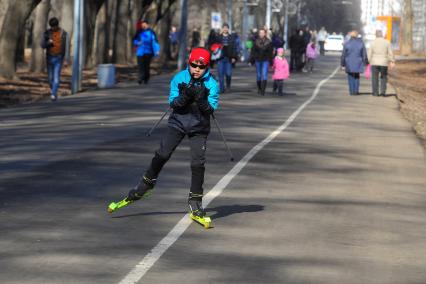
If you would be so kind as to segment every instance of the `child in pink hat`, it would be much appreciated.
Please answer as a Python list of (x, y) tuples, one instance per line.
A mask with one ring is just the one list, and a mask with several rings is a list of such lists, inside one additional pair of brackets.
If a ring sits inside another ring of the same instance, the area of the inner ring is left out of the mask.
[(284, 49), (282, 48), (278, 48), (276, 57), (274, 59), (273, 65), (272, 67), (274, 71), (272, 78), (274, 80), (273, 83), (273, 93), (274, 93), (278, 90), (278, 95), (281, 96), (283, 95), (283, 81), (289, 78), (289, 66), (287, 61), (284, 56)]

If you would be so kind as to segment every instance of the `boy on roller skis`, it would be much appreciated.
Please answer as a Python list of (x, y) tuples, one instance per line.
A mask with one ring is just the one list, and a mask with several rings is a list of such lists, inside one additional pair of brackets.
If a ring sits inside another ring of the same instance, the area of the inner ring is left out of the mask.
[(210, 55), (209, 51), (203, 48), (194, 48), (190, 54), (187, 69), (181, 71), (173, 77), (170, 86), (169, 104), (173, 110), (168, 120), (168, 127), (160, 145), (154, 156), (148, 169), (142, 177), (137, 185), (128, 193), (127, 201), (135, 201), (148, 196), (154, 188), (157, 178), (161, 170), (183, 138), (187, 136), (190, 144), (191, 164), (192, 177), (188, 201), (190, 212), (195, 216), (203, 218), (205, 216), (205, 212), (202, 206), (203, 187), (206, 157), (205, 158), (206, 147), (206, 143), (210, 130), (210, 116), (218, 108), (219, 92), (219, 88), (217, 82), (210, 73), (208, 69), (210, 62)]

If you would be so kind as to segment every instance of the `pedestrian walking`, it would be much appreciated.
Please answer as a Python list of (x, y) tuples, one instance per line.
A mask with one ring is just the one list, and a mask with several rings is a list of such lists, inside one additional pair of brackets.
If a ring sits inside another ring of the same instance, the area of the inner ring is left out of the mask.
[(205, 42), (206, 43), (205, 45), (206, 49), (210, 50), (212, 49), (210, 49), (213, 44), (217, 42), (218, 33), (215, 29), (211, 29), (207, 38)]
[(178, 54), (178, 39), (179, 35), (176, 26), (172, 26), (169, 35), (169, 45), (170, 55), (170, 59), (176, 59)]
[(291, 51), (290, 60), (290, 70), (291, 72), (295, 70), (300, 71), (303, 67), (302, 57), (305, 52), (306, 49), (303, 36), (303, 30), (299, 29), (297, 29), (290, 38), (289, 42), (289, 46)]
[(160, 48), (155, 32), (150, 28), (148, 22), (145, 20), (141, 20), (141, 30), (136, 34), (134, 38), (133, 43), (136, 47), (136, 51), (139, 73), (139, 77), (138, 84), (143, 84), (141, 83), (148, 84), (150, 77), (150, 66), (152, 58), (158, 56)]
[(344, 46), (341, 58), (341, 64), (342, 68), (347, 74), (348, 79), (349, 91), (350, 95), (359, 95), (360, 73), (364, 73), (364, 68), (368, 63), (367, 54), (365, 46), (362, 39), (358, 38), (358, 31), (350, 31), (350, 38), (344, 45)]
[(201, 36), (201, 35), (197, 28), (194, 28), (192, 33), (191, 48), (197, 47), (200, 46)]
[(266, 37), (266, 29), (259, 29), (258, 36), (254, 43), (251, 53), (250, 62), (251, 64), (255, 64), (256, 68), (257, 83), (258, 91), (260, 95), (264, 96), (267, 84), (268, 73), (268, 69), (273, 60), (273, 50), (272, 43), (270, 39)]
[(231, 85), (233, 64), (237, 61), (238, 57), (238, 49), (235, 35), (229, 32), (229, 25), (225, 22), (222, 27), (222, 34), (218, 35), (216, 43), (221, 45), (221, 53), (220, 58), (216, 61), (218, 65), (217, 68), (219, 80), (219, 84), (221, 93), (225, 93), (225, 78), (226, 80), (226, 88), (229, 92)]
[(44, 33), (41, 44), (42, 48), (46, 49), (46, 64), (47, 68), (48, 78), (49, 85), (51, 90), (50, 95), (52, 101), (56, 101), (58, 97), (57, 93), (60, 85), (60, 78), (62, 67), (62, 65), (68, 65), (68, 62), (64, 59), (68, 53), (67, 46), (68, 48), (68, 35), (66, 31), (59, 26), (59, 21), (55, 16), (49, 20), (50, 29), (46, 30)]
[(252, 47), (253, 49), (253, 44), (254, 40), (255, 39), (251, 38), (251, 34), (249, 33), (245, 42), (244, 45), (245, 48), (243, 49), (244, 55), (244, 62), (248, 62), (249, 61), (249, 57), (251, 52)]
[(153, 190), (159, 175), (163, 167), (170, 158), (176, 148), (187, 135), (189, 140), (191, 160), (191, 183), (188, 200), (189, 209), (192, 214), (199, 217), (205, 217), (205, 212), (202, 206), (203, 188), (206, 158), (206, 146), (207, 138), (210, 132), (210, 117), (217, 108), (219, 99), (219, 91), (218, 84), (209, 71), (210, 55), (209, 51), (203, 48), (193, 48), (190, 54), (187, 68), (174, 76), (171, 82), (170, 86), (169, 104), (173, 110), (168, 120), (168, 126), (159, 148), (156, 152), (147, 171), (144, 173), (139, 182), (133, 189), (129, 191), (126, 201), (132, 202), (148, 196)]
[(318, 35), (317, 37), (320, 48), (320, 55), (325, 55), (325, 51), (324, 47), (327, 36), (327, 30), (326, 32), (325, 27), (321, 27), (320, 32), (319, 30)]
[(316, 57), (317, 59), (318, 53), (317, 48), (315, 42), (310, 42), (312, 43), (309, 43), (306, 49), (306, 63), (304, 68), (304, 72), (308, 72), (312, 73), (314, 68)]
[[(221, 51), (222, 46), (221, 45), (216, 43), (217, 42), (217, 38), (219, 34), (215, 29), (211, 29), (209, 33), (208, 37), (205, 42), (205, 45), (206, 49), (207, 49), (214, 54), (220, 55), (216, 52)], [(210, 68), (213, 69), (214, 67), (214, 65), (215, 61), (221, 56), (217, 56), (217, 58), (213, 58), (213, 54), (210, 61)], [(219, 50), (217, 49), (218, 47), (219, 49)]]
[[(376, 30), (376, 39), (372, 42), (368, 51), (368, 56), (369, 62), (371, 66), (372, 90), (373, 96), (385, 96), (386, 92), (388, 69), (388, 67), (393, 68), (395, 60), (392, 50), (391, 44), (387, 40), (383, 38), (383, 34), (381, 30)], [(380, 91), (379, 88), (379, 77), (380, 79)]]
[(275, 93), (278, 89), (278, 95), (281, 96), (283, 95), (283, 81), (289, 78), (290, 72), (288, 63), (284, 56), (284, 49), (282, 48), (278, 48), (276, 57), (274, 59), (273, 65), (272, 67), (274, 71), (272, 78), (273, 80), (273, 93)]
[(275, 32), (272, 37), (272, 44), (275, 51), (283, 47), (285, 42), (284, 41), (282, 37), (279, 33)]

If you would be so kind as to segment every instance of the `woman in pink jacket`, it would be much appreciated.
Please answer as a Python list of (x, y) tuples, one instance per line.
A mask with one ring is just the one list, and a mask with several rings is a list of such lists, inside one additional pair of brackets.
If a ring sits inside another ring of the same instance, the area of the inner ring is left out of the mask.
[(272, 78), (274, 80), (273, 85), (273, 93), (274, 93), (278, 90), (278, 95), (281, 96), (283, 95), (283, 80), (288, 79), (289, 77), (289, 66), (287, 61), (284, 56), (284, 49), (282, 48), (278, 48), (277, 51), (277, 55), (274, 59), (273, 65), (272, 67), (274, 71)]

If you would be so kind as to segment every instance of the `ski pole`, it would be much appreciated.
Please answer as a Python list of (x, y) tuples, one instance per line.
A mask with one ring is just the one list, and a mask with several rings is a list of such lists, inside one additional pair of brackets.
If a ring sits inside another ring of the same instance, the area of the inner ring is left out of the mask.
[(169, 107), (164, 113), (154, 126), (149, 130), (146, 134), (147, 137), (151, 136), (152, 133), (155, 129), (161, 122), (168, 113), (169, 112), (171, 108)]
[(227, 144), (226, 140), (220, 127), (216, 118), (214, 114), (212, 113), (211, 115), (216, 126), (217, 127), (221, 137), (229, 154), (230, 158), (230, 161), (234, 161), (234, 158), (232, 153), (231, 150)]

